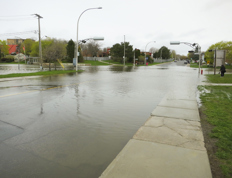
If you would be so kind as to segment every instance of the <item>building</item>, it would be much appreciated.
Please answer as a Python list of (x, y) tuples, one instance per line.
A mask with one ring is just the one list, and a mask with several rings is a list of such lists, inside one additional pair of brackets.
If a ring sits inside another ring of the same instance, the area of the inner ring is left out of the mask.
[(18, 45), (8, 45), (9, 47), (9, 54), (14, 54), (18, 53)]
[(10, 45), (17, 45), (23, 43), (25, 39), (7, 39), (7, 44)]

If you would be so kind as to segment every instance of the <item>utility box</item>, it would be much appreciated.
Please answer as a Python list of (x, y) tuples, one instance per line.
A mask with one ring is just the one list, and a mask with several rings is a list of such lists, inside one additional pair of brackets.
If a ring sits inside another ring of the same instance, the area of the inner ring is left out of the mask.
[(75, 68), (76, 65), (76, 58), (73, 58), (73, 64)]

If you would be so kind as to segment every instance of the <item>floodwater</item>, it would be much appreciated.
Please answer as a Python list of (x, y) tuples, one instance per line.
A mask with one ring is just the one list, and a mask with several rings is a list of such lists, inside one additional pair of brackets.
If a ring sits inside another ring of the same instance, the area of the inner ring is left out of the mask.
[[(36, 72), (40, 71), (40, 67), (39, 65), (23, 64), (0, 64), (0, 75), (2, 75), (14, 73), (29, 73)], [(66, 68), (66, 70), (72, 70), (75, 68), (71, 65), (64, 64), (64, 65)], [(48, 66), (44, 68), (42, 69), (46, 71), (50, 70), (49, 69)], [(59, 66), (58, 65), (57, 70), (63, 70), (63, 68)], [(54, 70), (53, 68), (52, 70)]]
[(198, 81), (198, 70), (187, 67), (180, 62), (173, 63), (163, 64), (158, 66), (124, 67), (110, 66), (80, 67), (84, 72), (80, 74), (71, 74), (47, 77), (42, 77), (23, 79), (0, 81), (0, 173), (0, 177), (67, 177), (94, 178), (99, 177), (106, 168), (149, 117), (151, 113), (167, 92), (174, 91), (180, 92), (187, 87), (194, 90)]

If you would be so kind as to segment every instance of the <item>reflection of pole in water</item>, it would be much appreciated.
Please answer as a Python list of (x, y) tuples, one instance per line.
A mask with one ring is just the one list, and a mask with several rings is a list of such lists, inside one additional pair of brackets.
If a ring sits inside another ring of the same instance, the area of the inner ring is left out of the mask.
[(78, 95), (79, 91), (79, 90), (78, 86), (80, 85), (75, 85), (74, 87), (75, 93), (77, 104), (77, 113), (76, 111), (78, 117), (78, 115), (80, 106), (79, 101), (79, 93)]
[(39, 95), (40, 99), (40, 107), (41, 105), (40, 109), (40, 113), (42, 116), (43, 112), (43, 98), (42, 91), (40, 91), (40, 97)]

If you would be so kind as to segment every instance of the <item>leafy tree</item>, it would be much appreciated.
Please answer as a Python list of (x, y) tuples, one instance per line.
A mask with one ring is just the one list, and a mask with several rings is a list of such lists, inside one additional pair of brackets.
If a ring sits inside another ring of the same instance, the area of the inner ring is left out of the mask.
[(162, 59), (169, 59), (170, 57), (170, 51), (167, 47), (163, 46), (159, 49), (158, 53), (158, 57), (162, 57)]
[(28, 39), (24, 40), (24, 42), (20, 45), (19, 49), (20, 47), (20, 52), (23, 53), (24, 53), (23, 47), (25, 47), (25, 55), (29, 55), (28, 56), (30, 55), (32, 51), (32, 47), (35, 42), (35, 41), (31, 39)]
[[(205, 51), (205, 55), (206, 61), (210, 61), (210, 63), (213, 63), (214, 61), (214, 51), (215, 49), (220, 50), (226, 50), (226, 60), (231, 63), (232, 63), (232, 41), (222, 41), (217, 43), (216, 43), (210, 46), (206, 52)], [(209, 50), (214, 50), (211, 52), (209, 52)]]
[(170, 58), (175, 58), (176, 56), (176, 51), (175, 50), (171, 50), (170, 54)]
[[(39, 41), (37, 41), (33, 43), (31, 49), (31, 53), (29, 54), (33, 57), (39, 57)], [(43, 40), (41, 41), (42, 51), (42, 57), (44, 54), (44, 50), (54, 42), (54, 39), (45, 39), (47, 40)]]
[(75, 43), (71, 38), (68, 42), (67, 46), (66, 47), (67, 52), (68, 62), (72, 62), (74, 57)]
[[(112, 47), (110, 52), (113, 60), (119, 61), (121, 62), (123, 61), (124, 51), (124, 44), (122, 41), (121, 44), (117, 43), (118, 44), (113, 45), (113, 47)], [(129, 42), (125, 42), (125, 56), (128, 62), (133, 62), (133, 54), (134, 56), (133, 50), (133, 46), (128, 44), (130, 43)]]
[(158, 52), (157, 50), (154, 54), (153, 52), (153, 58), (159, 58), (158, 53)]
[(0, 40), (0, 49), (2, 54), (5, 55), (9, 54), (9, 46), (8, 46), (6, 41), (4, 40)]
[(137, 60), (140, 55), (140, 50), (135, 48), (135, 57)]

